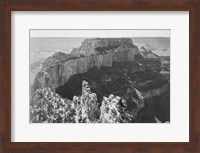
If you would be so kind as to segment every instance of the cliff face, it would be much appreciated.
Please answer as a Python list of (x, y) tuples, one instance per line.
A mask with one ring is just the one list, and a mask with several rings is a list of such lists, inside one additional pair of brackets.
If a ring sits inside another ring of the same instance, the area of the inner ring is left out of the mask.
[[(88, 71), (95, 68), (100, 71), (96, 72), (91, 70), (92, 73), (99, 73), (103, 71), (99, 68), (107, 67), (113, 70), (118, 69), (114, 72), (112, 72), (113, 76), (112, 78), (110, 73), (108, 74), (104, 71), (104, 75), (98, 74), (103, 77), (98, 79), (102, 80), (97, 86), (98, 88), (106, 82), (111, 85), (106, 85), (110, 91), (110, 86), (115, 87), (118, 82), (120, 85), (112, 92), (118, 92), (125, 89), (119, 90), (120, 86), (124, 86), (124, 80), (126, 83), (125, 74), (134, 82), (134, 86), (141, 92), (144, 98), (149, 98), (160, 94), (166, 90), (169, 84), (168, 80), (161, 75), (158, 71), (160, 70), (160, 62), (159, 58), (149, 58), (145, 56), (139, 51), (137, 47), (132, 44), (132, 40), (127, 38), (117, 39), (86, 39), (78, 49), (76, 49), (76, 54), (74, 53), (70, 55), (62, 53), (57, 53), (48, 58), (44, 63), (42, 69), (36, 76), (34, 82), (34, 90), (41, 88), (50, 87), (54, 91), (58, 88), (62, 86), (66, 89), (61, 89), (68, 93), (72, 92), (72, 88), (75, 89), (75, 93), (71, 94), (72, 98), (74, 94), (78, 91), (78, 87), (72, 87), (76, 85), (70, 84), (66, 85), (67, 81), (81, 84), (83, 76), (87, 78), (89, 83), (92, 79), (93, 81), (93, 85), (96, 80), (93, 80), (93, 74), (90, 78)], [(80, 79), (80, 83), (78, 80), (74, 81), (74, 76), (78, 74), (84, 74)], [(91, 48), (85, 51), (81, 48), (86, 48)], [(101, 90), (105, 90), (107, 88), (103, 87)], [(138, 59), (138, 55), (143, 56)], [(117, 65), (112, 65), (115, 63), (120, 63)], [(84, 57), (80, 56), (80, 52)], [(84, 56), (89, 54), (90, 56)], [(123, 76), (124, 78), (118, 77)], [(96, 92), (101, 95), (98, 91)], [(68, 80), (71, 78), (71, 81)], [(119, 82), (122, 81), (121, 84)], [(110, 84), (112, 81), (112, 85)]]
[[(131, 44), (129, 43), (133, 43), (131, 39), (111, 39), (99, 40), (100, 39), (93, 40), (95, 39), (88, 40), (88, 39), (83, 42), (81, 47), (93, 47), (106, 46), (121, 45), (114, 50), (110, 50), (105, 53), (101, 54), (100, 54), (96, 52), (95, 55), (90, 55), (94, 52), (89, 52), (90, 56), (80, 57), (71, 56), (63, 55), (63, 52), (61, 57), (67, 57), (61, 59), (59, 54), (54, 55), (46, 60), (43, 65), (42, 71), (37, 74), (34, 83), (36, 89), (40, 87), (50, 87), (54, 89), (65, 84), (69, 79), (72, 76), (78, 74), (87, 72), (90, 69), (103, 67), (101, 66), (111, 67), (113, 62), (117, 62), (134, 61), (135, 59), (135, 55), (139, 54), (138, 48)], [(84, 52), (81, 50), (79, 50), (79, 52)], [(84, 54), (88, 54), (88, 52)], [(52, 59), (54, 60), (49, 60)]]

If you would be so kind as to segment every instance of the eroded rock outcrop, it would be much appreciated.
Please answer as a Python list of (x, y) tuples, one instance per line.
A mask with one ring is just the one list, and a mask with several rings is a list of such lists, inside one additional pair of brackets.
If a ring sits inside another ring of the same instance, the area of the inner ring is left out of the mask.
[[(127, 38), (123, 38), (115, 39), (107, 38), (109, 39), (88, 39), (83, 42), (81, 48), (78, 52), (84, 55), (89, 55), (91, 56), (78, 57), (76, 57), (80, 55), (78, 54), (67, 55), (63, 53), (57, 53), (50, 57), (44, 62), (42, 70), (36, 75), (34, 82), (35, 89), (36, 89), (42, 86), (43, 87), (49, 87), (50, 84), (52, 89), (54, 89), (58, 87), (63, 85), (68, 81), (71, 76), (81, 73), (84, 73), (93, 68), (99, 68), (103, 66), (110, 67), (111, 67), (113, 62), (135, 61), (135, 55), (139, 54), (138, 48), (132, 44), (132, 40)], [(106, 46), (106, 47), (110, 46), (109, 47), (107, 51), (105, 48), (104, 53), (99, 53), (96, 50), (94, 55), (90, 50), (82, 50), (82, 48), (88, 47), (96, 49), (97, 48), (102, 47), (102, 48)], [(44, 79), (46, 73), (51, 77), (46, 80), (45, 77)], [(114, 47), (112, 46), (116, 47), (114, 50), (109, 48)], [(43, 80), (42, 82), (39, 80)]]
[[(139, 51), (137, 47), (132, 44), (132, 40), (127, 38), (115, 39), (107, 38), (109, 39), (86, 39), (82, 44), (77, 51), (83, 55), (83, 57), (78, 56), (81, 54), (77, 54), (71, 55), (67, 54), (58, 52), (47, 59), (44, 63), (41, 71), (37, 74), (35, 78), (33, 87), (33, 91), (41, 88), (50, 87), (52, 91), (56, 91), (58, 93), (63, 97), (71, 99), (75, 95), (79, 95), (82, 81), (84, 79), (91, 83), (93, 90), (97, 93), (99, 97), (109, 94), (114, 93), (121, 96), (126, 96), (125, 100), (130, 99), (130, 93), (133, 98), (134, 94), (131, 89), (129, 79), (132, 83), (141, 93), (144, 98), (149, 98), (153, 96), (159, 95), (169, 89), (169, 81), (158, 72), (161, 70), (159, 58), (149, 58), (145, 56)], [(89, 50), (81, 50), (85, 47), (89, 47), (95, 49), (95, 54)], [(100, 47), (104, 52), (98, 52)], [(150, 52), (143, 49), (142, 52)], [(90, 56), (84, 56), (89, 54)]]
[(133, 43), (132, 39), (128, 38), (95, 38), (93, 39), (88, 39), (84, 40), (79, 48), (76, 48), (71, 51), (71, 55), (80, 57), (81, 56), (87, 56), (100, 54), (104, 53), (108, 53), (113, 51), (119, 47), (126, 44), (127, 45), (129, 45), (129, 49), (132, 48), (137, 47), (133, 45)]

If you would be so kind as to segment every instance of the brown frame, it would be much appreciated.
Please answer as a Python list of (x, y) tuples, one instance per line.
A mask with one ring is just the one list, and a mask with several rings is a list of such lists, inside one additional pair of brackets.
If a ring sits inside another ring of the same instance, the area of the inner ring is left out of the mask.
[[(200, 83), (200, 70), (199, 66), (200, 58), (200, 0), (194, 0), (144, 0), (140, 1), (136, 0), (101, 0), (41, 0), (1, 0), (0, 5), (0, 49), (0, 103), (0, 153), (28, 152), (35, 153), (42, 152), (47, 153), (74, 152), (78, 153), (85, 152), (99, 152), (108, 152), (112, 153), (116, 152), (124, 152), (128, 153), (139, 152), (160, 153), (158, 152), (169, 153), (195, 153), (200, 152), (200, 89), (199, 91)], [(81, 142), (75, 143), (25, 143), (27, 142), (19, 143), (15, 143), (11, 142), (11, 11), (67, 11), (72, 11), (189, 11), (189, 69), (189, 133), (190, 135), (188, 143), (179, 142), (175, 143), (163, 143), (159, 142), (153, 143), (86, 143)]]

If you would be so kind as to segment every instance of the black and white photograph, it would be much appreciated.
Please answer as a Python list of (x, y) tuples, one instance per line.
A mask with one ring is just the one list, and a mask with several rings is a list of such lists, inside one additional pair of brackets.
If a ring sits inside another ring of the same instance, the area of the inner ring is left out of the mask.
[(132, 30), (124, 29), (115, 30), (109, 29), (105, 30), (97, 29), (85, 30), (71, 29), (56, 30), (38, 29), (29, 29), (29, 36), (29, 92), (29, 103), (30, 123), (124, 123), (170, 123), (170, 37), (171, 29), (156, 29), (152, 30), (146, 29), (136, 29)]

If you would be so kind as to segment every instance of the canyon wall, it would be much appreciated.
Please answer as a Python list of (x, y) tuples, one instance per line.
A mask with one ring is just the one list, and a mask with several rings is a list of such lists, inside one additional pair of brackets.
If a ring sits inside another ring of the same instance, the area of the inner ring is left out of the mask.
[(53, 88), (57, 88), (59, 86), (64, 85), (64, 83), (66, 83), (70, 77), (76, 74), (83, 73), (87, 72), (88, 70), (97, 67), (95, 68), (99, 68), (103, 66), (111, 67), (113, 62), (132, 61), (135, 59), (133, 55), (137, 54), (137, 50), (130, 50), (132, 51), (124, 52), (117, 52), (105, 54), (96, 55), (92, 56), (82, 57), (77, 59), (71, 60), (68, 61), (62, 64), (55, 65), (46, 70), (46, 72), (50, 75), (54, 86), (53, 87)]
[[(64, 85), (69, 79), (71, 77), (77, 74), (82, 74), (88, 72), (90, 69), (95, 68), (108, 67), (112, 67), (113, 63), (116, 62), (120, 63), (121, 62), (128, 62), (135, 61), (136, 56), (140, 54), (138, 47), (134, 46), (132, 43), (132, 39), (125, 38), (121, 38), (111, 39), (112, 38), (104, 39), (100, 39), (87, 39), (83, 42), (81, 46), (73, 51), (71, 55), (69, 55), (62, 53), (57, 53), (48, 58), (44, 63), (42, 69), (36, 76), (34, 82), (34, 90), (39, 88), (50, 87), (54, 92), (56, 88)], [(146, 98), (161, 94), (163, 92), (167, 89), (168, 84), (161, 86), (155, 86), (157, 87), (146, 91), (141, 91), (143, 97)], [(106, 52), (100, 54), (96, 49), (100, 47), (107, 47), (102, 49)], [(138, 77), (141, 78), (147, 76), (151, 75), (143, 73), (145, 75)], [(151, 80), (151, 79), (146, 82), (155, 82), (158, 80)], [(90, 48), (85, 51), (83, 49)], [(80, 56), (80, 52), (83, 56)], [(144, 64), (140, 65), (141, 66)]]
[[(111, 67), (113, 62), (134, 61), (135, 59), (135, 55), (139, 54), (139, 51), (137, 47), (128, 43), (132, 43), (132, 39), (113, 39), (114, 40), (113, 42), (111, 38), (103, 41), (99, 41), (97, 38), (97, 41), (91, 40), (87, 40), (82, 43), (85, 48), (86, 45), (91, 48), (95, 47), (100, 46), (103, 44), (113, 46), (111, 45), (121, 44), (121, 46), (118, 46), (115, 50), (109, 51), (103, 54), (98, 54), (92, 55), (93, 51), (90, 56), (87, 56), (70, 59), (67, 60), (63, 59), (59, 63), (57, 59), (55, 60), (55, 55), (53, 55), (52, 62), (51, 62), (48, 57), (48, 64), (44, 61), (45, 64), (42, 69), (36, 76), (34, 82), (35, 89), (43, 87), (50, 87), (54, 89), (65, 84), (69, 79), (72, 76), (78, 74), (87, 72), (89, 69), (96, 68), (94, 67), (99, 68), (104, 66), (109, 67)], [(57, 52), (56, 56), (60, 56)], [(63, 52), (62, 55), (63, 57)]]

